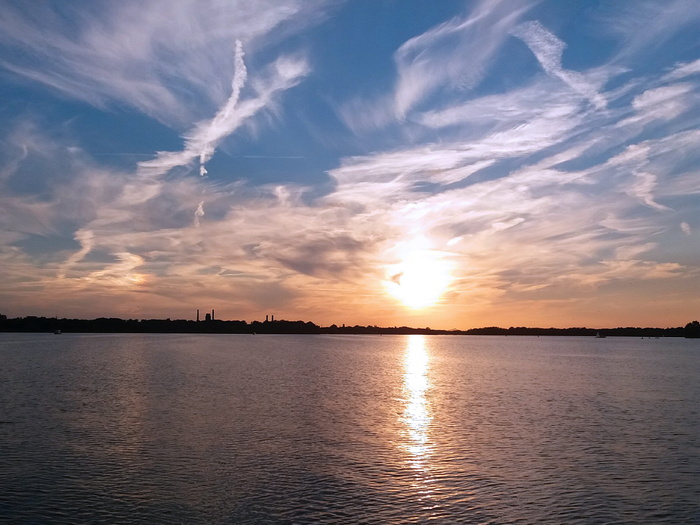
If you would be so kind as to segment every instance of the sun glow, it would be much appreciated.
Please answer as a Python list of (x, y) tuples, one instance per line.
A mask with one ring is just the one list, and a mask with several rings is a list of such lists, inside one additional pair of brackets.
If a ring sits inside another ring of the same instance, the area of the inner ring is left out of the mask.
[(432, 251), (425, 250), (411, 253), (401, 263), (388, 268), (388, 277), (384, 282), (385, 286), (390, 293), (408, 307), (419, 309), (434, 305), (447, 288), (451, 280), (451, 269), (449, 263), (442, 258), (440, 254)]

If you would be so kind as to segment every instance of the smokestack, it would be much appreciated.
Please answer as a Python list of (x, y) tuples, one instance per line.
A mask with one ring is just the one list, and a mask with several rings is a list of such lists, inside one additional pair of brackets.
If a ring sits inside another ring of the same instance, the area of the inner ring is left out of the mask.
[(268, 322), (269, 320), (269, 315), (266, 314), (266, 317), (265, 322)]
[(200, 313), (199, 309), (197, 309), (196, 314), (196, 321), (199, 322), (200, 320)]
[(272, 314), (271, 317), (271, 321), (274, 322), (274, 314)]
[(213, 321), (215, 318), (214, 313), (214, 309), (212, 309), (211, 318)]

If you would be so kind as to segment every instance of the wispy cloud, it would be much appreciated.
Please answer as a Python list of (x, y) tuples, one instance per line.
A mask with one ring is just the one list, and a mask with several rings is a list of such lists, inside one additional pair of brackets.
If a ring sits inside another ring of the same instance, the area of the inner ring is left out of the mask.
[(531, 21), (520, 25), (512, 30), (512, 34), (520, 38), (527, 44), (539, 61), (545, 72), (560, 79), (577, 92), (588, 99), (598, 109), (605, 108), (606, 104), (604, 97), (599, 94), (592, 82), (579, 72), (565, 70), (561, 64), (563, 52), (566, 46), (562, 41), (536, 21)]
[(692, 62), (682, 64), (676, 67), (669, 73), (662, 78), (663, 81), (674, 81), (683, 79), (687, 77), (695, 75), (700, 74), (700, 58)]
[(514, 9), (511, 3), (501, 0), (496, 1), (482, 0), (477, 3), (469, 14), (463, 17), (456, 17), (425, 32), (407, 41), (396, 51), (394, 57), (397, 73), (397, 77), (393, 93), (389, 96), (380, 96), (377, 101), (355, 100), (341, 110), (341, 115), (352, 129), (360, 131), (373, 125), (383, 126), (391, 119), (403, 120), (415, 108), (438, 91), (451, 91), (464, 94), (478, 85), (487, 73), (497, 52), (509, 37), (509, 31), (536, 2), (526, 2)]
[(695, 0), (670, 0), (662, 3), (651, 0), (637, 0), (602, 4), (597, 10), (595, 15), (599, 24), (597, 29), (608, 36), (613, 35), (619, 43), (613, 61), (617, 63), (626, 63), (642, 60), (648, 61), (652, 56), (664, 49), (664, 45), (684, 31), (689, 29), (692, 33), (700, 18)]
[[(404, 118), (408, 111), (436, 89), (447, 86), (454, 89), (467, 90), (478, 84), (485, 74), (493, 57), (508, 35), (508, 30), (530, 6), (525, 4), (514, 10), (512, 4), (501, 1), (480, 1), (466, 19), (457, 18), (438, 26), (408, 41), (399, 48), (395, 55), (398, 77), (395, 93), (395, 113), (398, 118)], [(464, 60), (468, 54), (470, 60)]]
[(231, 78), (232, 65), (230, 58), (237, 39), (253, 50), (264, 47), (266, 38), (273, 29), (283, 32), (301, 28), (318, 20), (324, 5), (319, 1), (302, 5), (294, 0), (257, 2), (210, 0), (205, 7), (195, 0), (184, 0), (173, 3), (160, 0), (148, 0), (144, 2), (98, 2), (90, 9), (72, 4), (41, 3), (33, 6), (31, 12), (7, 3), (0, 6), (0, 43), (6, 50), (0, 62), (5, 69), (30, 81), (41, 83), (65, 95), (99, 106), (128, 105), (169, 125), (188, 126), (203, 113), (221, 105), (230, 94), (222, 78)]

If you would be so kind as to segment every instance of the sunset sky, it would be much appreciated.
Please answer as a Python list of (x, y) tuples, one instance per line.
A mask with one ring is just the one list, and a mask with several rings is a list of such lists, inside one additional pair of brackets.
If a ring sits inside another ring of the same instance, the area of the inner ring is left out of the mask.
[(198, 307), (223, 319), (261, 320), (269, 313), (284, 319), (330, 323), (426, 326), (449, 329), (488, 326), (680, 326), (700, 316), (700, 3), (696, 0), (630, 1), (218, 0), (58, 1), (0, 2), (0, 314), (68, 317), (193, 318)]

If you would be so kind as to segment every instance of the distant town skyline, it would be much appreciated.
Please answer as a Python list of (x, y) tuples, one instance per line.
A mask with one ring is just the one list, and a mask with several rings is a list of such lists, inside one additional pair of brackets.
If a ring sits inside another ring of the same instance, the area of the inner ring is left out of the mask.
[(568, 0), (446, 0), (442, 1), (226, 0), (57, 1), (0, 3), (0, 311), (9, 316), (157, 318), (194, 318), (194, 311), (224, 319), (261, 319), (271, 311), (328, 325), (341, 321), (359, 325), (424, 326), (445, 330), (485, 326), (678, 326), (698, 317), (700, 280), (700, 3), (690, 0)]

